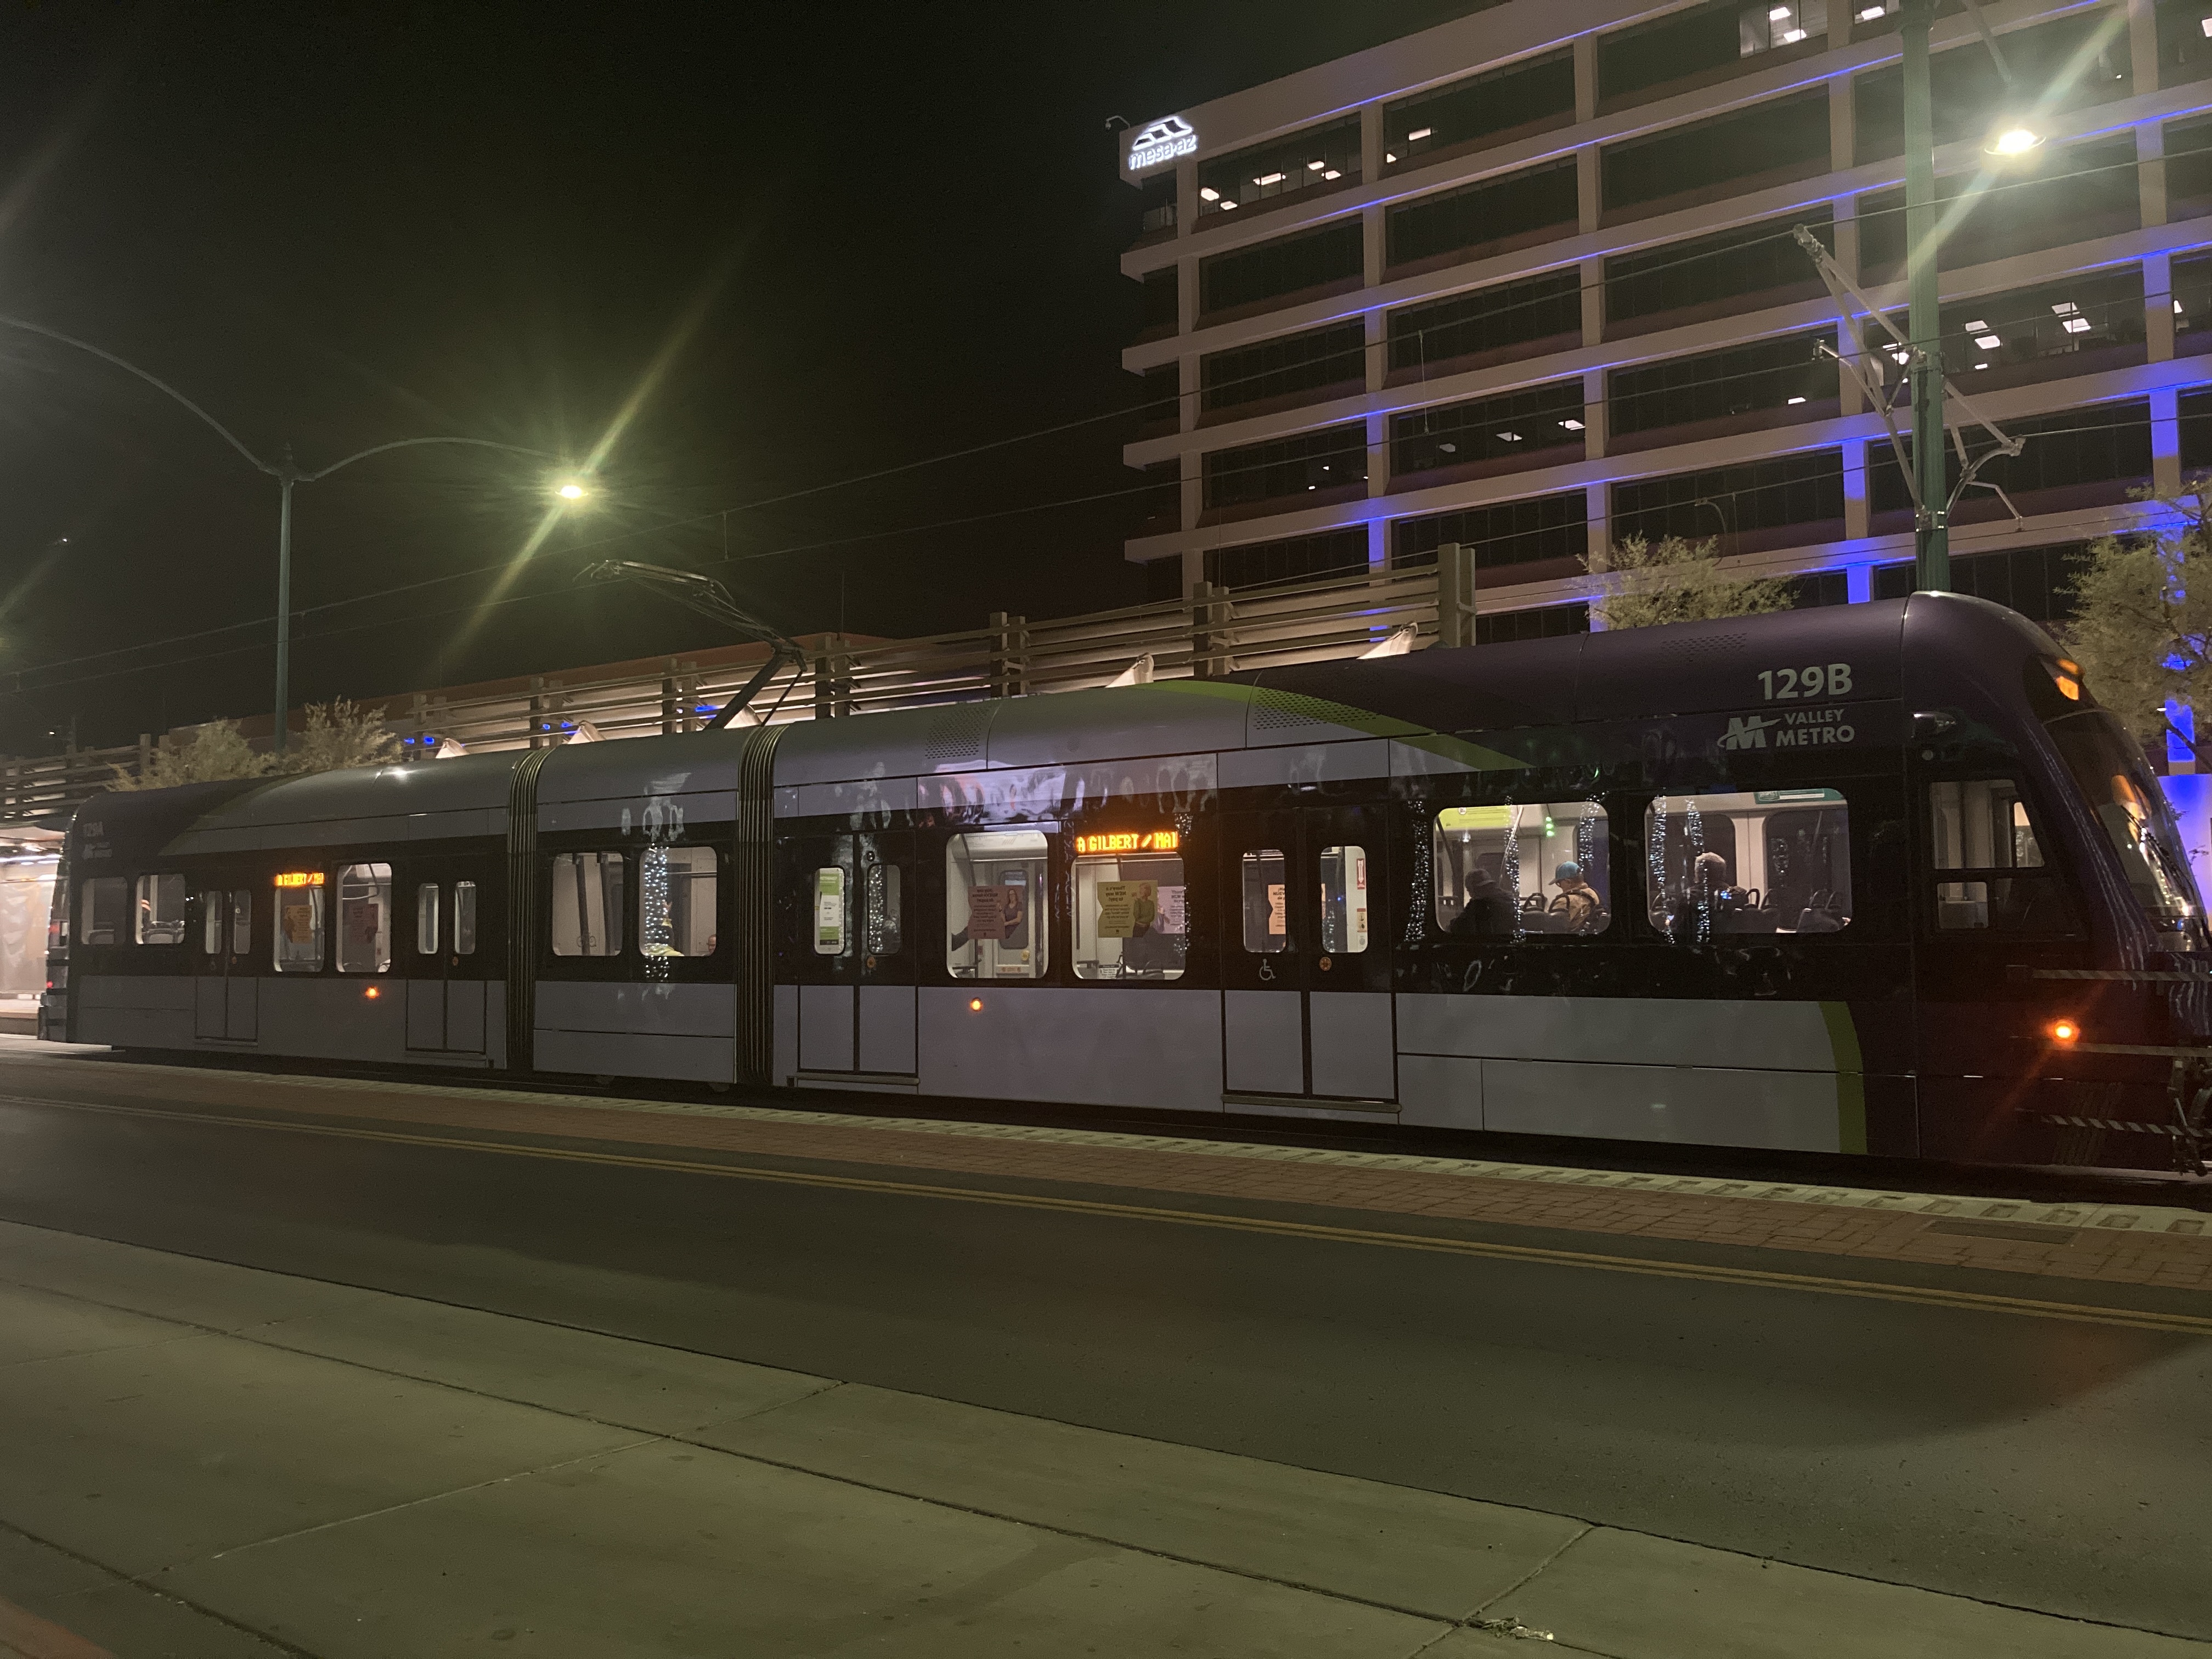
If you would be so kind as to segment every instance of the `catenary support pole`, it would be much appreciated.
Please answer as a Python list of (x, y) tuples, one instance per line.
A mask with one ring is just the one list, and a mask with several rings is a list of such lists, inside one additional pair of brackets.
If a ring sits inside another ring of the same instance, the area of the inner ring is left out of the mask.
[(1943, 416), (1944, 382), (1940, 307), (1939, 222), (1934, 172), (1929, 44), (1936, 0), (1905, 0), (1900, 12), (1905, 164), (1905, 238), (1909, 283), (1910, 372), (1912, 397), (1912, 455), (1921, 506), (1916, 517), (1915, 586), (1918, 591), (1948, 591), (1950, 584), (1948, 534), (1948, 484), (1946, 475)]
[(280, 506), (276, 629), (274, 721), (271, 738), (272, 753), (281, 759), (287, 747), (289, 703), (289, 677), (291, 559), (291, 534), (293, 494), (299, 476), (288, 445), (276, 473), (280, 483)]

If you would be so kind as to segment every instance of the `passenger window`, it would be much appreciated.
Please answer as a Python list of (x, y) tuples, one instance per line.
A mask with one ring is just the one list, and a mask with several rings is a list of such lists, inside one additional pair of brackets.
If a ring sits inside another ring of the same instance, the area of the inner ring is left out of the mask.
[(391, 903), (392, 884), (391, 866), (381, 863), (362, 863), (344, 867), (339, 877), (339, 931), (337, 967), (341, 973), (381, 974), (391, 967)]
[(325, 875), (321, 872), (281, 872), (275, 879), (276, 926), (273, 937), (272, 965), (277, 973), (320, 971), (324, 957)]
[(110, 945), (122, 944), (129, 890), (127, 880), (120, 876), (86, 879), (81, 885), (79, 943), (87, 945)]
[(1433, 825), (1436, 925), (1454, 938), (1496, 939), (1523, 934), (1591, 936), (1604, 933), (1612, 922), (1607, 815), (1601, 804), (1584, 801), (1450, 807), (1437, 812)]
[(1243, 949), (1252, 954), (1271, 954), (1284, 951), (1288, 946), (1286, 906), (1286, 860), (1280, 849), (1263, 848), (1244, 852), (1240, 861)]
[(225, 894), (219, 890), (210, 890), (201, 893), (202, 926), (201, 948), (203, 955), (211, 957), (222, 955), (224, 950)]
[(439, 951), (439, 930), (441, 892), (437, 884), (420, 884), (416, 891), (416, 936), (417, 954), (434, 955)]
[(140, 945), (180, 945), (185, 942), (186, 928), (185, 909), (186, 892), (185, 878), (178, 874), (155, 874), (137, 877), (134, 930), (135, 941)]
[(711, 847), (648, 847), (641, 857), (641, 950), (647, 957), (702, 957), (712, 954), (717, 947), (717, 854)]
[(1048, 963), (1046, 920), (1042, 907), (1048, 890), (1049, 843), (1041, 830), (1017, 830), (971, 832), (951, 836), (946, 851), (947, 970), (962, 979), (1036, 979), (1044, 976)]
[(901, 869), (896, 866), (872, 863), (866, 867), (865, 946), (869, 954), (880, 956), (896, 955), (902, 948), (902, 908)]
[(1972, 875), (1936, 883), (1935, 916), (1938, 931), (2071, 934), (2079, 931), (2079, 918), (2070, 897), (2046, 865), (2039, 838), (2016, 782), (2004, 779), (1933, 781), (1928, 790), (1932, 867)]
[(251, 952), (252, 945), (252, 896), (250, 890), (234, 890), (230, 896), (231, 950), (233, 953), (242, 957)]
[(1182, 976), (1188, 947), (1188, 905), (1183, 863), (1173, 830), (1159, 835), (1079, 836), (1078, 842), (1164, 842), (1179, 850), (1170, 852), (1137, 848), (1079, 855), (1074, 866), (1073, 959), (1077, 977), (1088, 980), (1171, 981)]
[(1369, 944), (1369, 889), (1367, 853), (1362, 846), (1343, 845), (1324, 848), (1320, 854), (1322, 951), (1327, 955), (1364, 953)]
[(455, 955), (472, 956), (477, 949), (477, 884), (471, 881), (458, 881), (453, 885), (452, 950)]
[(822, 866), (815, 870), (812, 886), (813, 951), (819, 956), (835, 957), (845, 954), (847, 933), (845, 892), (845, 872), (842, 866)]
[(1674, 943), (1702, 943), (1718, 936), (1830, 933), (1848, 927), (1851, 915), (1848, 807), (1840, 792), (1823, 788), (1800, 788), (1656, 798), (1647, 811), (1645, 832), (1650, 921)]
[(553, 860), (550, 939), (553, 953), (560, 957), (611, 957), (622, 953), (626, 926), (626, 866), (622, 854), (586, 852), (557, 854)]

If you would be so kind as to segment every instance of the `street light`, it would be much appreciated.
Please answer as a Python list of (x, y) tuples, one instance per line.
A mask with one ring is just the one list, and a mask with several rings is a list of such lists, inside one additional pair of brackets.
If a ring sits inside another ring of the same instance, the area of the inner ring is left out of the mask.
[[(33, 333), (85, 352), (120, 368), (158, 389), (202, 420), (257, 470), (277, 480), (280, 488), (273, 753), (283, 756), (288, 734), (292, 495), (296, 485), (325, 478), (359, 461), (392, 450), (433, 445), (457, 445), (551, 459), (543, 452), (495, 441), (455, 436), (430, 436), (400, 440), (373, 446), (311, 472), (298, 468), (287, 445), (276, 464), (264, 461), (198, 404), (152, 374), (105, 349), (37, 323), (0, 313), (0, 325)], [(581, 499), (584, 489), (572, 479), (557, 491), (565, 499)]]

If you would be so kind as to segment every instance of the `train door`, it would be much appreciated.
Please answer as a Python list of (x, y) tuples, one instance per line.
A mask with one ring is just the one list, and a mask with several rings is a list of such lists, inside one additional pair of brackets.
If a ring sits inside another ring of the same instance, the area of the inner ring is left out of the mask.
[(1226, 816), (1224, 951), (1224, 1093), (1301, 1103), (1384, 1107), (1395, 1100), (1395, 1032), (1389, 982), (1389, 942), (1382, 896), (1388, 891), (1385, 811), (1378, 806), (1291, 809)]
[(475, 865), (447, 861), (411, 864), (412, 892), (403, 902), (412, 919), (411, 943), (405, 953), (407, 1048), (411, 1052), (479, 1056), (486, 1052), (487, 1010), (483, 944), (481, 870)]
[(208, 889), (200, 893), (198, 937), (192, 957), (195, 982), (195, 1037), (204, 1042), (257, 1042), (259, 977), (252, 957), (254, 896), (252, 888)]
[(905, 832), (868, 832), (817, 838), (802, 846), (810, 882), (811, 981), (799, 988), (799, 1060), (801, 1071), (815, 1076), (850, 1076), (855, 1080), (908, 1081), (916, 1075), (916, 1007), (911, 918), (911, 836)]

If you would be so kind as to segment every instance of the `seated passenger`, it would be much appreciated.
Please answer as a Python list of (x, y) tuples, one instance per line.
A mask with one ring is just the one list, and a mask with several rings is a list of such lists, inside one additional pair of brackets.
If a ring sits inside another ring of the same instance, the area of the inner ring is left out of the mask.
[(1446, 927), (1447, 933), (1458, 938), (1492, 938), (1510, 936), (1516, 931), (1517, 912), (1513, 900), (1487, 869), (1478, 866), (1467, 875), (1461, 911)]
[(1555, 870), (1555, 884), (1559, 890), (1548, 907), (1548, 915), (1556, 921), (1558, 931), (1577, 934), (1589, 934), (1603, 931), (1608, 919), (1601, 897), (1584, 879), (1579, 864), (1569, 861), (1559, 864)]

